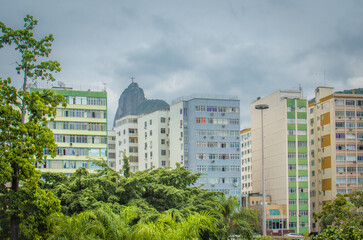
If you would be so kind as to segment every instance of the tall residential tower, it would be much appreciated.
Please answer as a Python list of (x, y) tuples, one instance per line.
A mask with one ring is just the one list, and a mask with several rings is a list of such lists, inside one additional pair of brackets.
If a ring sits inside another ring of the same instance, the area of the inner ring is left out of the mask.
[(314, 213), (320, 212), (327, 201), (331, 201), (335, 199), (337, 193), (348, 193), (354, 190), (363, 190), (363, 88), (343, 91), (334, 93), (332, 87), (318, 87), (315, 91), (315, 98), (309, 101), (310, 146), (311, 194), (311, 211), (312, 209), (311, 221), (312, 231), (317, 232), (320, 228), (313, 218)]
[(252, 140), (253, 144), (252, 153), (252, 176), (253, 184), (252, 188), (254, 193), (262, 193), (262, 163), (261, 110), (255, 109), (255, 106), (261, 104), (269, 104), (269, 109), (263, 110), (263, 117), (265, 177), (266, 195), (271, 197), (271, 204), (275, 205), (279, 205), (282, 209), (286, 209), (288, 213), (285, 219), (279, 219), (278, 224), (268, 221), (275, 221), (269, 217), (266, 224), (268, 230), (293, 230), (300, 233), (309, 233), (309, 198), (308, 155), (307, 114), (307, 100), (304, 99), (300, 90), (279, 90), (269, 95), (259, 99), (251, 104), (251, 118)]

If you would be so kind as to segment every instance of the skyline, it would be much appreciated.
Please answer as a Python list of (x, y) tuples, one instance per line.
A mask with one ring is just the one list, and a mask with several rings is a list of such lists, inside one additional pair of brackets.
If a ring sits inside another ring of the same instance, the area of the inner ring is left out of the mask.
[[(31, 15), (39, 21), (35, 31), (37, 39), (51, 33), (55, 36), (50, 59), (61, 62), (62, 71), (55, 75), (56, 79), (77, 90), (99, 90), (106, 86), (108, 94), (108, 108), (109, 128), (112, 124), (121, 92), (131, 83), (132, 76), (143, 90), (147, 99), (162, 99), (169, 103), (177, 98), (194, 94), (219, 94), (239, 97), (241, 104), (241, 128), (249, 127), (250, 103), (258, 97), (262, 97), (280, 89), (297, 89), (302, 86), (305, 98), (313, 98), (315, 87), (322, 86), (334, 87), (334, 91), (363, 87), (362, 46), (363, 32), (358, 30), (363, 27), (363, 4), (359, 1), (265, 1), (126, 1), (122, 2), (114, 1), (103, 2), (97, 1), (23, 1), (4, 1), (0, 10), (1, 16), (0, 20), (13, 29), (21, 29), (26, 13)], [(0, 74), (2, 78), (11, 77), (15, 85), (20, 83), (22, 77), (16, 74), (14, 62), (19, 59), (12, 47), (6, 46), (0, 50)], [(43, 83), (38, 85), (44, 87), (52, 85)]]

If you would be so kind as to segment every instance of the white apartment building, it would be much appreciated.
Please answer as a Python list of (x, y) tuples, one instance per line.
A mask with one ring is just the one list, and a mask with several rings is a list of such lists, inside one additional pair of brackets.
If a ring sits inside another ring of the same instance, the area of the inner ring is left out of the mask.
[(116, 168), (116, 134), (114, 130), (108, 130), (108, 166), (113, 169), (115, 170)]
[(241, 142), (241, 179), (242, 197), (246, 197), (247, 199), (248, 194), (252, 193), (252, 145), (251, 128), (248, 128), (241, 131), (241, 138), (240, 136)]
[(130, 115), (131, 116), (126, 116), (120, 119), (116, 120), (116, 125), (115, 129), (116, 137), (116, 171), (122, 170), (123, 164), (123, 153), (125, 153), (127, 157), (130, 157), (129, 161), (130, 165), (130, 171), (135, 172), (139, 170), (138, 157), (138, 152), (139, 148), (138, 141), (138, 116), (134, 116)]
[(161, 167), (170, 167), (170, 153), (168, 144), (169, 142), (168, 136), (169, 132), (169, 115), (167, 110), (159, 110), (148, 114), (140, 115), (138, 118), (138, 135), (139, 143), (138, 141), (139, 151), (139, 170), (145, 170), (152, 167), (158, 168)]

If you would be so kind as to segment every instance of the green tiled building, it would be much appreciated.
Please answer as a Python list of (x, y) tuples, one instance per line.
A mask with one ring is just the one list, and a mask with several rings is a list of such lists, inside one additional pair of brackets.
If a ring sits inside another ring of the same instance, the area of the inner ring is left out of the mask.
[[(84, 167), (93, 173), (98, 167), (93, 161), (107, 161), (107, 93), (104, 91), (79, 91), (68, 88), (51, 88), (55, 93), (63, 95), (67, 102), (67, 107), (58, 106), (57, 110), (57, 114), (56, 118), (48, 123), (48, 127), (54, 132), (54, 138), (57, 145), (57, 155), (54, 159), (49, 156), (43, 165), (37, 166), (39, 170), (43, 171), (58, 172), (63, 172), (67, 174), (72, 174), (78, 167)], [(42, 89), (31, 89), (31, 91), (42, 91)], [(44, 152), (47, 153), (47, 148)]]
[(300, 90), (279, 90), (265, 97), (259, 99), (251, 105), (251, 121), (253, 152), (252, 150), (253, 186), (252, 192), (257, 193), (262, 193), (262, 179), (261, 148), (262, 144), (261, 137), (261, 110), (256, 110), (255, 106), (259, 104), (268, 104), (270, 108), (263, 110), (264, 151), (266, 195), (271, 197), (271, 205), (286, 205), (286, 210), (285, 215), (279, 216), (280, 224), (270, 224), (269, 221), (275, 220), (267, 218), (267, 232), (293, 230), (299, 233), (309, 233), (309, 182), (308, 145), (307, 112), (308, 104), (306, 99), (304, 99)]

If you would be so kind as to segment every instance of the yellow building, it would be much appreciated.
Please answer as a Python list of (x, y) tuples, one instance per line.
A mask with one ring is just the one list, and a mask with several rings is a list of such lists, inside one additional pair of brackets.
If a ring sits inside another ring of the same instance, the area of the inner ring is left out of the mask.
[[(48, 127), (54, 132), (54, 138), (57, 145), (57, 155), (54, 159), (49, 156), (43, 165), (37, 166), (39, 170), (53, 172), (63, 172), (67, 174), (73, 174), (78, 167), (84, 167), (93, 173), (99, 167), (92, 162), (95, 160), (102, 160), (107, 162), (107, 94), (105, 91), (101, 92), (89, 91), (77, 91), (70, 88), (60, 87), (62, 88), (51, 88), (55, 93), (63, 95), (67, 102), (67, 107), (58, 106), (57, 110), (57, 115), (54, 120), (48, 123)], [(41, 91), (41, 89), (31, 89), (31, 91)], [(47, 148), (45, 152), (47, 155)]]
[(315, 232), (319, 231), (319, 225), (313, 220), (313, 215), (321, 211), (325, 202), (334, 200), (337, 193), (348, 193), (354, 190), (363, 190), (363, 88), (338, 92), (333, 93), (333, 88), (329, 87), (318, 87), (315, 91), (315, 98), (309, 101), (309, 109), (308, 122), (309, 120), (310, 158), (311, 210), (313, 214), (311, 215), (311, 231)]

